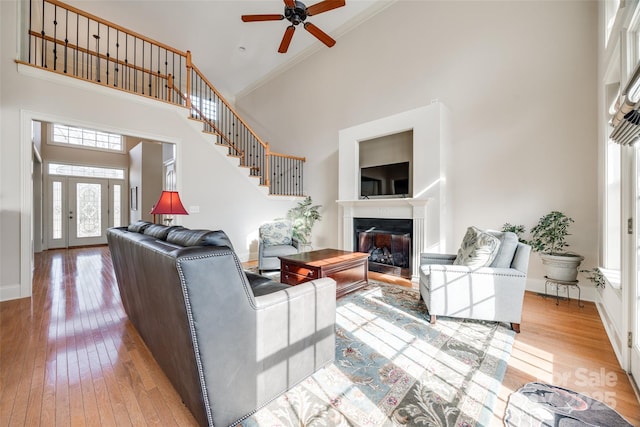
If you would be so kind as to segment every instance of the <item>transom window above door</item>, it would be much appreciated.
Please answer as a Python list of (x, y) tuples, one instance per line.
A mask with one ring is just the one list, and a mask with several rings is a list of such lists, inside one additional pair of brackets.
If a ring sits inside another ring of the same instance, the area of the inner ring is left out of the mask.
[(49, 175), (57, 175), (70, 176), (99, 178), (120, 179), (124, 179), (125, 173), (124, 169), (114, 168), (97, 167), (78, 165), (54, 163), (49, 163), (48, 170)]
[(52, 136), (51, 140), (53, 144), (57, 144), (71, 146), (78, 148), (82, 148), (111, 151), (122, 153), (124, 149), (123, 139), (122, 135), (100, 131), (58, 124), (52, 124)]

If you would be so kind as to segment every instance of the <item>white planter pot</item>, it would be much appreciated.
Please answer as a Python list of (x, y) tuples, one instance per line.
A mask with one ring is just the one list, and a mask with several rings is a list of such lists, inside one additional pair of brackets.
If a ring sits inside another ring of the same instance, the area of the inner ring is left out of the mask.
[(572, 254), (558, 255), (540, 254), (544, 266), (547, 273), (547, 277), (551, 279), (563, 281), (575, 281), (578, 273), (578, 267), (584, 259), (582, 255)]

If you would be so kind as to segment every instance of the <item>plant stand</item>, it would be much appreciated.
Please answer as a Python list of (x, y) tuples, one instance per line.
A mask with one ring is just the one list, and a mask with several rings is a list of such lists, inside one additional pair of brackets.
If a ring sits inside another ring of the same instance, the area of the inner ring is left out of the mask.
[(550, 278), (545, 275), (545, 293), (544, 295), (545, 299), (548, 295), (547, 290), (548, 285), (555, 285), (556, 289), (556, 305), (559, 305), (559, 289), (561, 286), (565, 288), (567, 293), (567, 298), (570, 302), (570, 295), (569, 291), (571, 287), (577, 288), (578, 292), (578, 305), (580, 308), (584, 308), (584, 305), (581, 301), (581, 289), (578, 284), (579, 282), (578, 280), (568, 281), (564, 281)]

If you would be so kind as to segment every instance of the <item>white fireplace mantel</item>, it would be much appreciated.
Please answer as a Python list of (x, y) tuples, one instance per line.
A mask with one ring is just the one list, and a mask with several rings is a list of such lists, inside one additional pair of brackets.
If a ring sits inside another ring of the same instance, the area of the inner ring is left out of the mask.
[(412, 280), (417, 280), (419, 275), (419, 263), (420, 253), (425, 252), (427, 248), (427, 231), (425, 225), (427, 221), (427, 206), (430, 200), (426, 199), (406, 198), (392, 198), (384, 199), (338, 200), (338, 205), (342, 207), (343, 216), (342, 223), (343, 229), (341, 247), (346, 250), (353, 250), (354, 218), (412, 219), (413, 228), (412, 233)]

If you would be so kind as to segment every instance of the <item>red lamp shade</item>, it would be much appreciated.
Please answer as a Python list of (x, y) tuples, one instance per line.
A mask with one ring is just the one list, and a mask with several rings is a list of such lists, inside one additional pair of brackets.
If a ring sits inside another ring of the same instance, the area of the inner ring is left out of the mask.
[(178, 192), (174, 191), (163, 191), (158, 201), (153, 208), (150, 213), (154, 215), (159, 214), (175, 215), (177, 214), (188, 215), (188, 213), (185, 209), (181, 202)]

